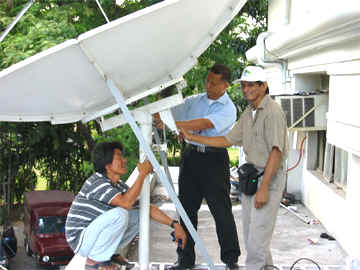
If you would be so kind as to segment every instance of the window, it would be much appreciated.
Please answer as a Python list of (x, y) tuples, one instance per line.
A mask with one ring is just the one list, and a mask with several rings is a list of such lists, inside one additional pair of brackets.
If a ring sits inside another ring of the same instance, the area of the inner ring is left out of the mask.
[(326, 143), (324, 162), (324, 166), (323, 175), (326, 180), (345, 190), (346, 189), (347, 181), (348, 157), (348, 152), (328, 143)]
[(44, 217), (39, 217), (38, 222), (38, 233), (41, 234), (60, 233), (64, 233), (65, 231), (65, 227), (66, 217), (60, 216), (42, 216)]
[(334, 146), (328, 143), (327, 142), (325, 148), (324, 163), (323, 176), (328, 182), (332, 182), (333, 180), (334, 166)]
[(308, 159), (308, 170), (315, 170), (321, 173), (326, 181), (330, 183), (334, 184), (339, 188), (346, 190), (347, 180), (348, 158), (348, 152), (327, 142), (326, 131), (318, 131), (314, 132), (309, 132)]
[(348, 152), (341, 149), (335, 147), (334, 166), (334, 184), (344, 189), (346, 189), (347, 183), (347, 179), (348, 159)]
[(326, 132), (324, 131), (318, 131), (320, 132), (316, 132), (317, 140), (317, 159), (316, 169), (319, 171), (323, 172), (324, 170), (324, 160), (326, 144)]

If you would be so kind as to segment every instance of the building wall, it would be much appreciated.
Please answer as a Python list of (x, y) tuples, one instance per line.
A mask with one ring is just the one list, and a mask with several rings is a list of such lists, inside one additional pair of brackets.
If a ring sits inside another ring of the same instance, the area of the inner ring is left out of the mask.
[[(359, 7), (359, 1), (355, 0), (344, 0), (342, 1), (326, 0), (269, 0), (268, 12), (269, 20), (268, 27), (268, 31), (273, 32), (277, 31), (288, 24), (306, 25), (310, 21), (317, 20), (321, 17), (327, 16), (331, 14), (338, 14), (341, 16), (342, 11), (350, 7), (354, 10)], [(289, 18), (286, 21), (286, 15)]]
[[(360, 219), (359, 209), (360, 199), (359, 193), (360, 189), (360, 94), (360, 27), (355, 30), (356, 24), (342, 25), (341, 38), (336, 34), (332, 35), (332, 29), (336, 29), (336, 21), (326, 20), (321, 27), (327, 31), (327, 36), (322, 36), (322, 41), (313, 49), (298, 53), (303, 48), (295, 46), (303, 43), (309, 45), (305, 40), (310, 37), (316, 42), (311, 26), (319, 20), (320, 14), (340, 18), (346, 12), (348, 15), (360, 11), (359, 5), (360, 1), (296, 0), (287, 1), (289, 9), (288, 16), (289, 24), (286, 24), (286, 17), (285, 0), (269, 0), (269, 24), (268, 31), (274, 33), (282, 33), (288, 26), (295, 30), (303, 27), (306, 31), (299, 31), (298, 42), (290, 45), (294, 48), (282, 48), (279, 52), (284, 52), (281, 58), (287, 60), (287, 86), (283, 93), (294, 93), (298, 91), (306, 91), (321, 90), (328, 91), (329, 97), (326, 137), (328, 142), (348, 153), (346, 187), (340, 189), (326, 180), (321, 172), (316, 168), (318, 161), (316, 146), (320, 143), (316, 131), (290, 131), (290, 153), (288, 162), (290, 166), (296, 162), (299, 154), (299, 138), (305, 135), (307, 136), (303, 159), (297, 169), (288, 173), (288, 192), (295, 193), (320, 221), (330, 233), (335, 236), (339, 243), (350, 256), (360, 257), (360, 250), (358, 246)], [(274, 72), (274, 67), (269, 67), (269, 83), (272, 94), (282, 92), (279, 90), (281, 83), (280, 69)], [(347, 31), (358, 35), (344, 35)], [(284, 34), (284, 39), (288, 38)]]

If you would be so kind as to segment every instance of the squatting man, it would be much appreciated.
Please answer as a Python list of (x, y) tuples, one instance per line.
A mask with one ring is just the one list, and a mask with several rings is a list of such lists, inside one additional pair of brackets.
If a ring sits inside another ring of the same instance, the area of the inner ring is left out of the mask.
[[(118, 270), (122, 264), (127, 267), (131, 267), (128, 261), (119, 254), (116, 254), (116, 250), (127, 245), (137, 235), (139, 228), (139, 219), (138, 198), (147, 175), (153, 172), (153, 167), (149, 161), (137, 164), (139, 174), (135, 182), (131, 188), (120, 180), (120, 176), (127, 172), (126, 165), (126, 160), (123, 154), (123, 148), (120, 142), (105, 142), (97, 145), (93, 152), (93, 164), (96, 172), (85, 181), (81, 189), (73, 202), (66, 221), (66, 238), (70, 246), (75, 253), (87, 258), (85, 266), (85, 270)], [(159, 223), (171, 226), (174, 230), (175, 241), (183, 248), (186, 244), (187, 240), (186, 234), (179, 222), (171, 218), (154, 205), (150, 205), (150, 216)]]

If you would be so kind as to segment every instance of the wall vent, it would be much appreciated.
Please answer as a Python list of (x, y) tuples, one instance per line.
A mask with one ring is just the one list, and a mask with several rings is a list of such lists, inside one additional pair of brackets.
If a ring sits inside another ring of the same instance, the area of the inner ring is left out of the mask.
[[(320, 94), (318, 95), (311, 95), (301, 96), (297, 95), (275, 96), (275, 101), (279, 103), (286, 115), (287, 122), (287, 126), (296, 129), (319, 130), (326, 130), (326, 114), (328, 110), (328, 94)], [(308, 113), (311, 109), (312, 113)], [(305, 113), (308, 116), (304, 117)], [(303, 119), (300, 121), (298, 120)]]

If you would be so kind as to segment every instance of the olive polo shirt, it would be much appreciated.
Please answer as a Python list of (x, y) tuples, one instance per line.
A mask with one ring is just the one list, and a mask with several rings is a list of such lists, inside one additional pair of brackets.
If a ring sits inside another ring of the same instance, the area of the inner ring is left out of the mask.
[(278, 168), (285, 168), (285, 162), (288, 152), (288, 142), (287, 127), (285, 115), (281, 108), (269, 95), (265, 95), (256, 111), (255, 117), (253, 119), (252, 110), (252, 106), (248, 106), (242, 114), (240, 118), (226, 136), (225, 136), (228, 141), (234, 145), (243, 146), (247, 162), (254, 164), (255, 166), (264, 168), (271, 152), (273, 147), (277, 147), (281, 152), (281, 161)]

